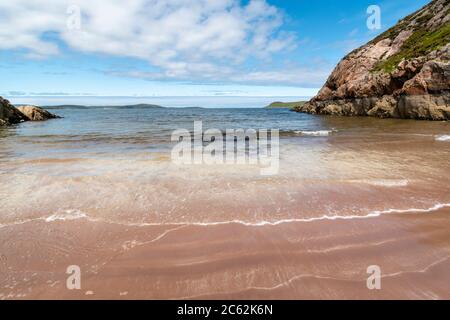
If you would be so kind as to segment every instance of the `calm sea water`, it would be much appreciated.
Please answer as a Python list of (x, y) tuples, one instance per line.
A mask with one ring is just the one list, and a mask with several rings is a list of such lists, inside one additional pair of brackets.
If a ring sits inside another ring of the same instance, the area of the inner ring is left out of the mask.
[[(153, 151), (164, 151), (171, 147), (171, 135), (174, 130), (181, 129), (193, 130), (194, 121), (202, 121), (204, 129), (215, 128), (225, 131), (225, 129), (279, 129), (283, 132), (329, 130), (330, 126), (323, 122), (320, 118), (292, 112), (286, 109), (252, 109), (248, 108), (232, 109), (172, 108), (158, 109), (144, 108), (98, 107), (94, 108), (58, 108), (49, 110), (64, 118), (45, 122), (29, 122), (3, 131), (3, 135), (10, 135), (9, 139), (17, 145), (16, 152), (30, 144), (29, 149), (17, 156), (36, 156), (40, 153), (44, 154), (49, 152), (62, 154), (78, 152), (84, 154), (90, 153), (99, 154), (106, 152), (111, 152), (118, 155), (129, 152), (142, 150)], [(42, 148), (35, 148), (36, 144), (40, 144)]]
[[(104, 107), (83, 109), (51, 109), (65, 118), (41, 122), (28, 122), (0, 130), (0, 298), (168, 298), (224, 297), (311, 298), (310, 292), (321, 298), (375, 297), (366, 289), (367, 265), (381, 265), (384, 274), (382, 294), (390, 297), (448, 298), (448, 208), (450, 204), (450, 124), (446, 122), (431, 122), (311, 116), (280, 109), (155, 109)], [(175, 165), (170, 156), (172, 131), (181, 128), (192, 130), (194, 121), (202, 120), (204, 128), (281, 129), (279, 172), (272, 176), (262, 176), (258, 165)], [(82, 271), (82, 290), (67, 290), (67, 266), (78, 265)]]
[[(28, 122), (0, 130), (0, 223), (12, 223), (45, 217), (68, 219), (88, 217), (110, 221), (126, 221), (134, 223), (215, 222), (237, 220), (253, 223), (291, 219), (313, 219), (332, 216), (364, 216), (391, 209), (426, 208), (449, 203), (449, 188), (450, 128), (448, 122), (429, 122), (359, 118), (324, 117), (292, 112), (286, 109), (266, 109), (244, 108), (234, 109), (168, 108), (160, 109), (138, 108), (123, 108), (111, 106), (91, 108), (58, 108), (50, 110), (65, 118), (41, 122)], [(171, 162), (170, 151), (175, 144), (170, 140), (172, 132), (177, 129), (193, 130), (194, 121), (203, 121), (203, 129), (280, 129), (280, 169), (276, 176), (262, 177), (258, 166), (176, 166)]]

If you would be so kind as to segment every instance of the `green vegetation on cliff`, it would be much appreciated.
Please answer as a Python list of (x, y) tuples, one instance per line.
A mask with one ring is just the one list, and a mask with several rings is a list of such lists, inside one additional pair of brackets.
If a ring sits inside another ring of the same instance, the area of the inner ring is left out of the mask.
[(440, 48), (450, 42), (450, 24), (448, 23), (435, 30), (429, 31), (423, 28), (417, 28), (414, 32), (405, 42), (402, 46), (399, 52), (386, 59), (379, 62), (372, 71), (383, 71), (389, 73), (395, 70), (396, 66), (404, 59), (411, 59), (426, 55), (432, 51)]

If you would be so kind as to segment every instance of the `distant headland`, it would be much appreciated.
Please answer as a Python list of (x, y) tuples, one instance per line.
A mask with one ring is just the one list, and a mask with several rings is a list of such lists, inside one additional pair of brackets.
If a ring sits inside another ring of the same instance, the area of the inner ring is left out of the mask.
[(284, 102), (276, 101), (265, 107), (265, 109), (292, 109), (294, 108), (303, 106), (306, 102), (307, 101), (289, 102)]

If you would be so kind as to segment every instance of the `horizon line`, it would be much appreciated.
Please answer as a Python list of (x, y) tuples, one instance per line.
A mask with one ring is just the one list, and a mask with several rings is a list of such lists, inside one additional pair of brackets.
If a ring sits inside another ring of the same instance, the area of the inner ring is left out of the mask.
[(123, 95), (16, 95), (0, 94), (0, 96), (4, 97), (19, 98), (33, 98), (37, 97), (44, 98), (50, 98), (54, 97), (59, 98), (83, 98), (81, 97), (90, 98), (186, 98), (205, 97), (209, 98), (230, 97), (266, 97), (268, 98), (273, 97), (298, 97), (305, 98), (312, 97), (314, 96), (304, 95), (153, 95), (149, 96)]

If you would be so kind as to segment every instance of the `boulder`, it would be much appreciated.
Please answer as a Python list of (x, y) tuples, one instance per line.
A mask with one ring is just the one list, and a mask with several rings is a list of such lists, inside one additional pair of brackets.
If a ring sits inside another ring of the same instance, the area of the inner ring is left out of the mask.
[(60, 117), (49, 112), (39, 107), (33, 106), (21, 106), (16, 108), (22, 113), (31, 121), (44, 121), (46, 120), (60, 118)]

